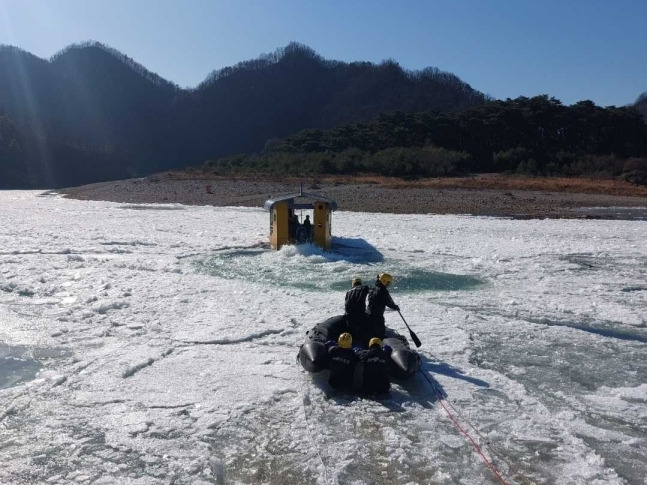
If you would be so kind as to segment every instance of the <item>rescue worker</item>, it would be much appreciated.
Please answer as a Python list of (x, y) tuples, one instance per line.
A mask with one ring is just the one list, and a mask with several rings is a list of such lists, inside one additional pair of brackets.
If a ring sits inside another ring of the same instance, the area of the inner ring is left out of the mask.
[(298, 217), (292, 210), (288, 217), (289, 238), (294, 242), (296, 241), (297, 237), (297, 231), (299, 227), (299, 222)]
[(345, 332), (339, 335), (337, 343), (332, 345), (329, 349), (329, 365), (330, 373), (328, 383), (334, 388), (338, 389), (351, 388), (353, 383), (354, 372), (357, 361), (357, 357), (352, 347), (352, 337), (350, 333)]
[(366, 342), (370, 334), (363, 335), (367, 332), (366, 318), (366, 298), (370, 287), (363, 285), (361, 278), (353, 278), (351, 282), (351, 289), (346, 292), (345, 299), (345, 313), (347, 324), (351, 333), (355, 338), (357, 342)]
[(306, 239), (309, 241), (312, 237), (312, 225), (310, 220), (309, 215), (306, 215), (302, 225), (305, 230), (306, 235)]
[(370, 330), (372, 335), (376, 336), (382, 339), (385, 335), (385, 326), (384, 311), (387, 306), (392, 309), (398, 311), (400, 310), (399, 306), (394, 303), (387, 288), (393, 281), (393, 277), (387, 273), (381, 273), (377, 278), (374, 286), (369, 289), (368, 294), (368, 302), (366, 311)]
[(373, 337), (369, 342), (368, 350), (359, 350), (357, 353), (358, 362), (355, 369), (353, 380), (353, 384), (356, 391), (368, 394), (376, 394), (387, 393), (390, 389), (390, 382), (388, 373), (387, 360), (390, 355), (391, 349), (388, 345), (383, 347), (381, 338)]

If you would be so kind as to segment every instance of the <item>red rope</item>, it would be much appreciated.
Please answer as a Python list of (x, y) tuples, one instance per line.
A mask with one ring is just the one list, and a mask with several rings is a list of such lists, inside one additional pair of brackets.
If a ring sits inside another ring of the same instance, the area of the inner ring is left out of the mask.
[(464, 430), (460, 424), (445, 405), (444, 403), (444, 399), (435, 386), (421, 369), (420, 371), (431, 386), (438, 400), (450, 419), (461, 433), (470, 441), (478, 454), (486, 465), (503, 485), (509, 485), (507, 483), (493, 464), (489, 461), (476, 441), (470, 436), (468, 432)]

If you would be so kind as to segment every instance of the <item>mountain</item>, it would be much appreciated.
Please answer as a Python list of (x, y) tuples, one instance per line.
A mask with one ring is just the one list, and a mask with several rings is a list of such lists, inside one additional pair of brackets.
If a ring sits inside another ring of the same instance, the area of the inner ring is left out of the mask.
[[(125, 174), (143, 174), (200, 163), (207, 159), (240, 152), (260, 152), (269, 140), (309, 128), (327, 129), (346, 122), (369, 121), (379, 114), (395, 111), (413, 112), (433, 109), (448, 112), (482, 105), (488, 98), (451, 74), (432, 68), (417, 72), (405, 71), (395, 61), (386, 61), (378, 65), (366, 62), (347, 63), (325, 60), (308, 47), (294, 43), (271, 54), (214, 72), (195, 89), (182, 89), (158, 76), (118, 51), (93, 41), (68, 47), (47, 61), (14, 47), (0, 45), (0, 110), (38, 150), (22, 151), (22, 167), (31, 166), (28, 186), (56, 186), (96, 181)], [(59, 157), (79, 156), (77, 168), (94, 152), (104, 165), (114, 163), (116, 167), (89, 167), (75, 173), (61, 173), (62, 167), (72, 163)], [(39, 167), (50, 167), (48, 176), (38, 171)]]
[(66, 48), (47, 62), (23, 51), (13, 48), (0, 48), (0, 104), (19, 126), (35, 136), (84, 148), (93, 147), (119, 147), (137, 157), (145, 156), (154, 149), (161, 126), (168, 122), (169, 112), (168, 107), (178, 90), (176, 86), (154, 75), (116, 51), (101, 45), (92, 43)]
[(127, 155), (113, 148), (104, 147), (81, 146), (47, 138), (24, 129), (20, 129), (17, 125), (7, 114), (0, 111), (0, 189), (50, 187), (59, 187), (68, 185), (79, 185), (95, 180), (108, 180), (132, 177), (132, 162)]
[(378, 65), (365, 62), (348, 64), (334, 61), (326, 61), (309, 48), (298, 44), (292, 44), (271, 55), (214, 73), (193, 92), (189, 93), (183, 100), (190, 106), (189, 111), (200, 120), (199, 125), (205, 129), (196, 131), (198, 138), (192, 145), (199, 146), (199, 142), (214, 131), (223, 134), (217, 151), (230, 153), (259, 151), (270, 138), (286, 136), (303, 128), (331, 128), (343, 122), (372, 120), (377, 114), (396, 111), (422, 111), (432, 109), (455, 111), (483, 104), (487, 98), (452, 75), (432, 68), (415, 73), (405, 71), (393, 61), (386, 61)]
[(634, 104), (634, 108), (640, 112), (647, 123), (647, 92), (643, 92), (638, 98)]

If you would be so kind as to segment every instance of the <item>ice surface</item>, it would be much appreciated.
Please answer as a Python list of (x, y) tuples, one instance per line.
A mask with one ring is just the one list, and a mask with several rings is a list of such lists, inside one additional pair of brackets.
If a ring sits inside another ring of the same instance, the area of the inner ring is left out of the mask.
[[(129, 483), (408, 484), (499, 483), (445, 413), (428, 381), (421, 375), (394, 385), (390, 398), (375, 400), (337, 394), (327, 386), (325, 374), (309, 375), (294, 360), (307, 328), (342, 311), (344, 291), (354, 275), (370, 282), (378, 272), (389, 271), (397, 278), (391, 293), (422, 342), (423, 369), (453, 415), (470, 432), (509, 483), (644, 484), (647, 471), (647, 225), (644, 221), (518, 220), (454, 216), (369, 214), (338, 212), (333, 216), (334, 249), (329, 253), (312, 246), (287, 247), (275, 253), (267, 248), (267, 214), (260, 209), (138, 205), (67, 200), (20, 191), (0, 193), (0, 378), (0, 483)], [(388, 325), (407, 334), (396, 312), (386, 314)]]

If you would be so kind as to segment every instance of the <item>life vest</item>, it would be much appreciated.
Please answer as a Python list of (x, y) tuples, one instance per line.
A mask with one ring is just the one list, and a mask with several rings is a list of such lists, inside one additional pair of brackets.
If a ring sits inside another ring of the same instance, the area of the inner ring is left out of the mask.
[(370, 394), (377, 393), (385, 393), (389, 391), (390, 387), (390, 382), (388, 374), (387, 362), (388, 352), (380, 348), (374, 348), (367, 350), (362, 350), (357, 352), (357, 356), (358, 362), (355, 368), (353, 383), (354, 387), (357, 391)]
[(335, 388), (348, 388), (352, 387), (354, 372), (357, 361), (357, 357), (353, 349), (345, 349), (336, 345), (329, 348), (329, 365), (330, 373), (328, 383)]

